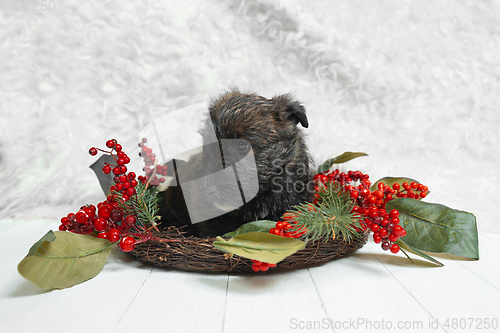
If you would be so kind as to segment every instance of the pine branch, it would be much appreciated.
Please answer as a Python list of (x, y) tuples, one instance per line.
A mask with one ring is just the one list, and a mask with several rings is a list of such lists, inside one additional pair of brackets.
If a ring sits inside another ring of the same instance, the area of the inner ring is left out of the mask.
[(289, 212), (296, 215), (296, 223), (292, 229), (292, 232), (298, 232), (303, 231), (306, 227), (306, 241), (314, 241), (322, 239), (326, 242), (329, 239), (334, 239), (340, 236), (346, 242), (350, 242), (355, 238), (359, 236), (359, 231), (361, 228), (360, 218), (352, 213), (354, 203), (349, 196), (349, 193), (343, 192), (339, 185), (331, 185), (328, 187), (322, 186), (319, 192), (320, 198), (315, 205), (308, 203), (299, 205), (294, 207), (295, 210)]
[(156, 221), (161, 218), (157, 215), (159, 209), (157, 203), (157, 192), (155, 188), (150, 186), (148, 187), (141, 182), (139, 182), (135, 188), (137, 192), (127, 201), (122, 201), (122, 193), (115, 191), (112, 194), (117, 197), (117, 201), (120, 209), (124, 212), (125, 215), (135, 215), (139, 222), (143, 225), (156, 226)]

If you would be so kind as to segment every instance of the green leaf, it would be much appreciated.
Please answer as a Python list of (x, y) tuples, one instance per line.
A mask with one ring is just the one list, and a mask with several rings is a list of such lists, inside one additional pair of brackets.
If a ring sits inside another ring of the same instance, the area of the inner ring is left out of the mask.
[(473, 259), (479, 259), (478, 236), (475, 216), (470, 213), (452, 209), (442, 205), (427, 203), (412, 199), (406, 198), (401, 198), (386, 202), (386, 210), (397, 209), (400, 213), (399, 217), (401, 224), (406, 230), (407, 234), (403, 238), (406, 244), (418, 250), (437, 253), (447, 253)]
[[(429, 255), (410, 245), (406, 243), (403, 239), (404, 237), (399, 239), (395, 242), (399, 245), (401, 249), (406, 250), (422, 257), (442, 267), (445, 265), (443, 264), (434, 258)], [(408, 257), (410, 261), (412, 260)]]
[(114, 244), (105, 239), (101, 239), (87, 235), (81, 235), (68, 232), (57, 231), (55, 232), (50, 231), (32, 246), (27, 256), (18, 264), (18, 270), (21, 275), (41, 288), (45, 289), (64, 288), (70, 287), (95, 277), (102, 269)]
[(220, 250), (243, 257), (268, 263), (277, 263), (287, 257), (304, 248), (305, 248), (306, 243), (298, 239), (279, 236), (261, 232), (251, 232), (233, 237), (229, 240), (225, 240), (221, 237), (217, 237), (217, 241), (213, 241), (213, 245)]
[(336, 157), (329, 159), (320, 165), (317, 172), (318, 173), (324, 172), (329, 170), (333, 164), (339, 164), (344, 163), (358, 157), (367, 156), (369, 156), (365, 153), (359, 152), (346, 152)]
[(241, 226), (236, 230), (225, 234), (221, 237), (229, 238), (240, 235), (245, 233), (254, 232), (263, 232), (267, 233), (271, 230), (270, 229), (275, 227), (276, 223), (276, 221), (264, 220), (258, 220), (260, 221), (255, 221), (246, 223)]
[(40, 245), (45, 241), (52, 242), (57, 238), (52, 230), (49, 230), (41, 239), (34, 244), (33, 244), (28, 253), (28, 256), (30, 256), (34, 255)]

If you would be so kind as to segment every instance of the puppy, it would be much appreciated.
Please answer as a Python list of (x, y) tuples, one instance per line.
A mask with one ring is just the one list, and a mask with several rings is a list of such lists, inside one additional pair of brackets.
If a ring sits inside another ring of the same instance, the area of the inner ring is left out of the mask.
[(200, 237), (214, 237), (235, 230), (244, 223), (259, 220), (279, 220), (284, 213), (295, 205), (312, 200), (313, 192), (310, 185), (312, 180), (311, 160), (302, 131), (298, 128), (298, 124), (308, 128), (308, 121), (304, 107), (288, 95), (282, 95), (269, 99), (253, 94), (246, 94), (233, 90), (212, 101), (209, 107), (209, 114), (200, 131), (204, 144), (200, 152), (185, 162), (174, 160), (169, 163), (169, 170), (175, 170), (175, 178), (164, 193), (164, 198), (160, 203), (161, 229), (173, 225), (178, 227), (188, 225), (188, 233)]

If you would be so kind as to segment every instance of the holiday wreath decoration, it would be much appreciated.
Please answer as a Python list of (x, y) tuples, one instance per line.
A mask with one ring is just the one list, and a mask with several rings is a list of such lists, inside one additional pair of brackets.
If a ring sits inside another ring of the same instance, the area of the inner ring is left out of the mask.
[(277, 266), (282, 269), (297, 269), (322, 264), (333, 259), (340, 258), (362, 247), (371, 235), (374, 242), (380, 244), (382, 249), (397, 254), (400, 250), (411, 260), (406, 252), (412, 252), (442, 267), (443, 265), (428, 253), (446, 253), (479, 260), (476, 219), (473, 214), (422, 201), (430, 193), (426, 186), (412, 179), (387, 177), (372, 183), (368, 175), (358, 171), (341, 172), (333, 166), (367, 154), (348, 152), (328, 160), (320, 165), (314, 178), (314, 200), (293, 207), (278, 221), (255, 221), (244, 224), (236, 230), (215, 238), (199, 238), (185, 235), (185, 229), (172, 227), (159, 232), (158, 202), (163, 194), (158, 189), (168, 171), (166, 166), (158, 165), (154, 153), (146, 146), (147, 138), (140, 143), (141, 155), (145, 161), (144, 176), (129, 172), (126, 165), (131, 161), (115, 139), (106, 141), (107, 150), (92, 147), (89, 152), (93, 157), (100, 151), (112, 158), (99, 168), (102, 173), (113, 175), (113, 184), (106, 199), (95, 206), (91, 204), (82, 206), (76, 213), (71, 213), (61, 219), (59, 231), (50, 231), (32, 246), (27, 255), (18, 265), (18, 272), (41, 288), (58, 289), (70, 287), (95, 277), (102, 269), (113, 247), (129, 252), (138, 259), (149, 264), (193, 271), (230, 272), (236, 273), (266, 271)]

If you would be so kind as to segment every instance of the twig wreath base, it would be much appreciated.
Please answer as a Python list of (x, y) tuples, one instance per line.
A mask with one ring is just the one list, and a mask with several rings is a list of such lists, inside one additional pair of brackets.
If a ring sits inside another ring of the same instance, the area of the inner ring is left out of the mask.
[[(137, 244), (131, 254), (141, 261), (149, 264), (188, 271), (221, 272), (248, 273), (252, 272), (252, 263), (250, 259), (228, 254), (214, 247), (212, 243), (215, 239), (198, 238), (191, 236), (185, 238), (183, 228), (169, 227), (166, 231), (153, 233), (154, 238), (179, 240), (175, 242), (169, 242), (158, 240), (152, 240)], [(286, 258), (279, 263), (276, 269), (298, 269), (321, 265), (331, 260), (341, 258), (361, 248), (368, 240), (369, 232), (365, 232), (348, 244), (340, 237), (326, 241), (322, 240), (307, 244), (305, 248)]]

